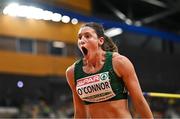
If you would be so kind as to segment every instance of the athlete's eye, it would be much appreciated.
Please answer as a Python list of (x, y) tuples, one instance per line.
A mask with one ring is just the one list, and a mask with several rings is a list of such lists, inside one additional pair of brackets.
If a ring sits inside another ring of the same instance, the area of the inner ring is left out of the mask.
[(87, 38), (90, 38), (90, 36), (91, 35), (87, 34), (86, 33), (85, 38), (89, 39)]
[(82, 36), (80, 34), (78, 37), (78, 40), (81, 40)]

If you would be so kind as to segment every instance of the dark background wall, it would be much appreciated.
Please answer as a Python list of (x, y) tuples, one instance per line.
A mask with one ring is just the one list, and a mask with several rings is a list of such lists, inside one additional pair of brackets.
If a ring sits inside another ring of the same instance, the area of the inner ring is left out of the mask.
[(179, 86), (180, 82), (180, 57), (179, 55), (164, 53), (160, 52), (156, 52), (143, 49), (139, 49), (131, 47), (123, 47), (122, 45), (121, 49), (121, 53), (126, 56), (132, 61), (134, 65), (141, 84), (143, 90), (146, 91), (166, 92), (172, 93), (178, 92), (176, 91), (180, 90)]

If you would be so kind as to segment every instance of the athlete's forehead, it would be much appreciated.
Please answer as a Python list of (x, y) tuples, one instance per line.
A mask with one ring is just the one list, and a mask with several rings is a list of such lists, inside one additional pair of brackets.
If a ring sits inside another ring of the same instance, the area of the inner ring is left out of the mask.
[(95, 33), (96, 34), (95, 30), (93, 28), (86, 26), (85, 27), (81, 27), (78, 33), (78, 35), (82, 35), (87, 33), (91, 33), (94, 34)]

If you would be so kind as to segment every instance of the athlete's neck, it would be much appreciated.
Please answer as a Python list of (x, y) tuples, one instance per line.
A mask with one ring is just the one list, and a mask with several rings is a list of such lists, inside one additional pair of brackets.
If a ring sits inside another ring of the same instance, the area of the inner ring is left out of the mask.
[(105, 57), (105, 51), (104, 51), (101, 49), (95, 52), (90, 52), (88, 57), (84, 57), (83, 59), (84, 63), (84, 66), (90, 67), (94, 67), (94, 68), (102, 65), (103, 63), (104, 65)]

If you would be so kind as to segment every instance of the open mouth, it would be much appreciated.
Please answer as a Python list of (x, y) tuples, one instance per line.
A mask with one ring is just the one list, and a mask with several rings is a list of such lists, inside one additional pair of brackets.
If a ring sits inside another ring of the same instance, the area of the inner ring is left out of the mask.
[(87, 55), (88, 54), (88, 50), (84, 47), (80, 48), (82, 49), (84, 55)]

